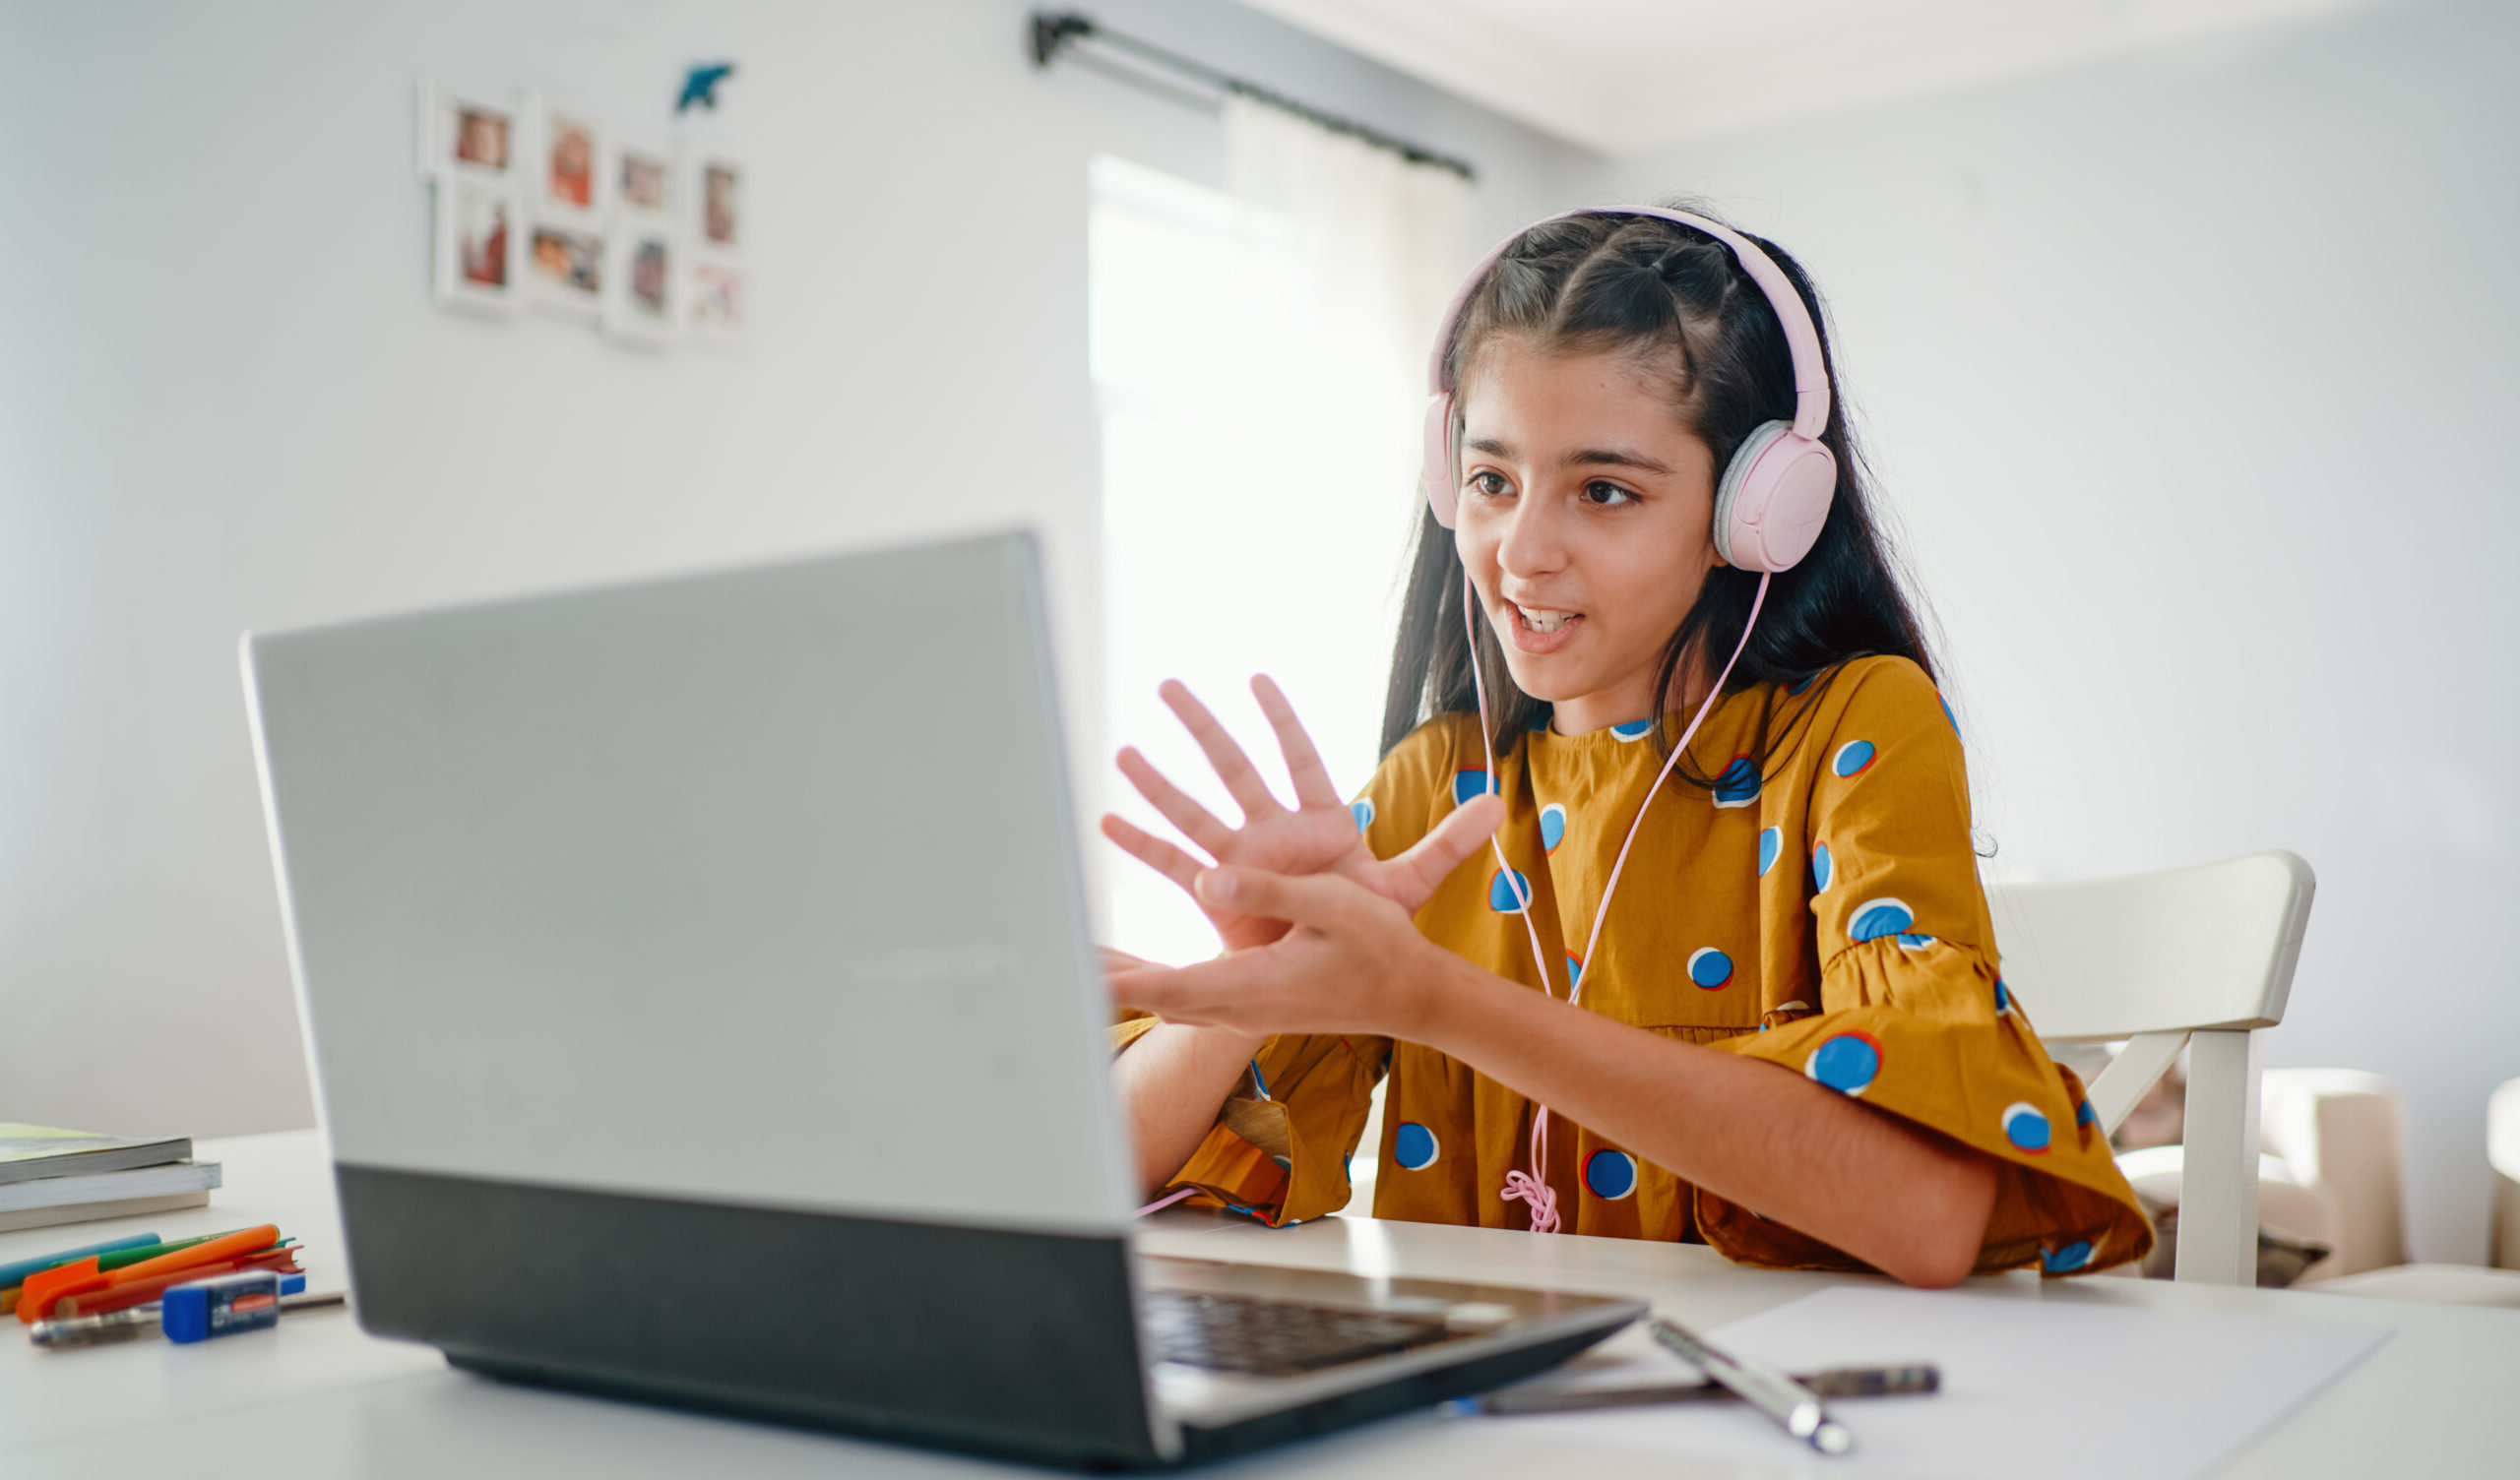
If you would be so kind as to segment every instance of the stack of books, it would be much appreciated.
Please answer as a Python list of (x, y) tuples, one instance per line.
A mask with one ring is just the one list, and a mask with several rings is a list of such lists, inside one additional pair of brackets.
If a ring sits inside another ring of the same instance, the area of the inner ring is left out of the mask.
[(0, 1123), (0, 1231), (153, 1213), (207, 1204), (210, 1191), (220, 1185), (220, 1165), (192, 1161), (190, 1139), (133, 1140), (24, 1124)]

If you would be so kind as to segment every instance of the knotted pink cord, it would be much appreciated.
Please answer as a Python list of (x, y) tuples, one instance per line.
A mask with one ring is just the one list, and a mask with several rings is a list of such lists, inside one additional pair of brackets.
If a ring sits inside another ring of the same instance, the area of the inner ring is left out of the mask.
[[(1751, 634), (1771, 581), (1770, 573), (1762, 573), (1740, 639), (1700, 707), (1671, 749), (1629, 829), (1605, 889), (1581, 961), (1590, 963), (1627, 855), (1652, 800), (1719, 698)], [(1529, 1148), (1533, 1171), (1508, 1170), (1500, 1199), (1526, 1202), (1531, 1211), (1530, 1231), (1554, 1234), (1561, 1227), (1554, 1189), (1545, 1181), (1548, 1106), (1536, 1101)], [(1483, 686), (1476, 655), (1475, 589), (1465, 568), (1465, 621), (1489, 794), (1498, 790)], [(1503, 855), (1493, 833), (1490, 846), (1517, 900), (1517, 913), (1523, 917), (1544, 995), (1554, 998), (1551, 976), (1530, 913), (1531, 894)], [(1568, 1005), (1577, 1005), (1580, 994), (1580, 977), (1570, 971)]]

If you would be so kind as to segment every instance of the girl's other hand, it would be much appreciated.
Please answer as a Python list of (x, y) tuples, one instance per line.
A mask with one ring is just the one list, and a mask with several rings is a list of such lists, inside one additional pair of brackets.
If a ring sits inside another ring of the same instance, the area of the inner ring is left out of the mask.
[[(1491, 797), (1480, 797), (1450, 813), (1414, 847), (1388, 862), (1374, 856), (1287, 699), (1266, 675), (1251, 681), (1252, 691), (1275, 732), (1295, 792), (1295, 807), (1283, 806), (1239, 746), (1184, 685), (1168, 680), (1158, 692), (1194, 738), (1244, 816), (1240, 828), (1228, 827), (1164, 776), (1132, 747), (1119, 751), (1118, 767), (1144, 798), (1218, 864), (1283, 876), (1340, 874), (1414, 914), (1450, 871), (1501, 823), (1502, 804)], [(1232, 952), (1268, 944), (1288, 932), (1287, 921), (1237, 910), (1200, 894), (1193, 883), (1207, 866), (1187, 851), (1113, 815), (1104, 815), (1101, 829), (1113, 842), (1189, 893)]]
[(1423, 938), (1400, 903), (1337, 874), (1278, 875), (1236, 866), (1199, 873), (1196, 894), (1211, 904), (1290, 923), (1271, 945), (1184, 967), (1136, 971), (1111, 979), (1114, 1005), (1151, 1012), (1171, 1024), (1227, 1029), (1255, 1039), (1286, 1032), (1364, 1033), (1421, 1040), (1443, 966), (1458, 959)]
[(1162, 963), (1152, 961), (1099, 943), (1097, 948), (1106, 978), (1115, 978), (1134, 971), (1161, 968)]

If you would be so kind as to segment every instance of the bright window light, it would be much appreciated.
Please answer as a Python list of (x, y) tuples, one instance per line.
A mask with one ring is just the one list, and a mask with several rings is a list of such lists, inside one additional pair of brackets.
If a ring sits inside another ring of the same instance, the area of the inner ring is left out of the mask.
[[(1383, 329), (1390, 313), (1358, 313), (1353, 280), (1326, 290), (1319, 242), (1298, 222), (1180, 178), (1105, 155), (1091, 164), (1091, 357), (1102, 427), (1106, 729), (1114, 745), (1130, 744), (1230, 826), (1241, 816), (1155, 690), (1164, 678), (1181, 678), (1232, 730), (1283, 799), (1292, 795), (1276, 746), (1247, 687), (1253, 673), (1268, 672), (1292, 699), (1345, 797), (1360, 790), (1376, 762), (1381, 709), (1408, 537), (1416, 518), (1417, 371)], [(1102, 843), (1113, 946), (1174, 963), (1212, 956), (1220, 947), (1205, 919), (1174, 885)], [(1178, 835), (1115, 774), (1104, 785), (1121, 813), (1163, 836)]]

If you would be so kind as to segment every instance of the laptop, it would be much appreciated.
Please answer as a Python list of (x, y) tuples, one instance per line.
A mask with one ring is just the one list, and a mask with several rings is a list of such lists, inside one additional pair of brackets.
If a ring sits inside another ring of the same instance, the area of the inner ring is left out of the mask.
[(1641, 1315), (1641, 1303), (1569, 1293), (1137, 1256), (1132, 1160), (1108, 1085), (1108, 1001), (1088, 928), (1035, 542), (1015, 532), (246, 638), (245, 682), (295, 982), (337, 1177), (355, 1310), (369, 1331), (437, 1345), (456, 1366), (505, 1378), (1082, 1467), (1179, 1465), (1435, 1402), (1544, 1369)]

